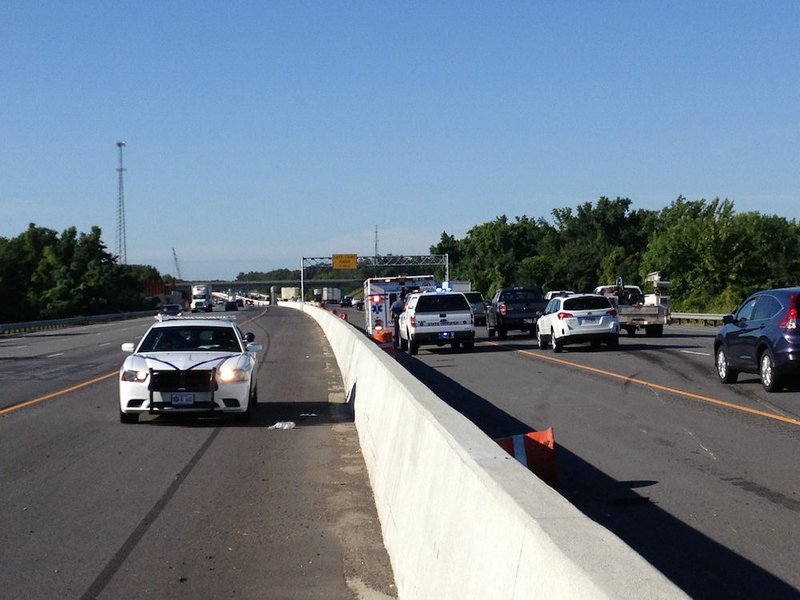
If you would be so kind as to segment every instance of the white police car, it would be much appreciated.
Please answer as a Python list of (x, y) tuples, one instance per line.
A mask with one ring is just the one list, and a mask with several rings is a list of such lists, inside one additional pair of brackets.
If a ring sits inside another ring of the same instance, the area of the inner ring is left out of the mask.
[(475, 330), (473, 313), (469, 302), (462, 292), (437, 291), (435, 292), (421, 292), (410, 294), (406, 299), (405, 311), (400, 315), (399, 324), (400, 349), (415, 355), (421, 345), (450, 345), (454, 350), (462, 346), (466, 350), (470, 351), (474, 348)]
[(263, 349), (262, 344), (253, 342), (253, 334), (243, 334), (233, 317), (171, 317), (158, 315), (158, 322), (152, 325), (136, 347), (134, 343), (122, 343), (122, 350), (132, 354), (124, 360), (119, 375), (120, 422), (125, 423), (137, 423), (140, 414), (234, 414), (245, 420), (249, 420), (257, 403), (256, 353)]

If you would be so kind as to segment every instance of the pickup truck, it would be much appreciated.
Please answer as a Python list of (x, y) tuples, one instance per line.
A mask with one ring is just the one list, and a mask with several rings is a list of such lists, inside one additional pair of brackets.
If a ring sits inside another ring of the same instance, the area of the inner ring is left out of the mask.
[(547, 303), (539, 289), (534, 287), (515, 287), (511, 288), (501, 288), (496, 291), (486, 311), (486, 321), (488, 336), (492, 337), (496, 334), (501, 339), (505, 338), (509, 330), (519, 330), (534, 335), (536, 334), (536, 323), (539, 317), (543, 313)]
[(669, 282), (661, 279), (658, 271), (647, 275), (646, 281), (653, 284), (654, 293), (644, 294), (639, 286), (624, 284), (619, 277), (615, 285), (605, 285), (596, 287), (593, 293), (602, 294), (609, 298), (617, 310), (621, 330), (625, 330), (632, 337), (638, 329), (644, 329), (646, 337), (659, 337), (663, 335), (664, 325), (671, 324), (671, 316), (670, 297), (664, 293), (669, 287)]

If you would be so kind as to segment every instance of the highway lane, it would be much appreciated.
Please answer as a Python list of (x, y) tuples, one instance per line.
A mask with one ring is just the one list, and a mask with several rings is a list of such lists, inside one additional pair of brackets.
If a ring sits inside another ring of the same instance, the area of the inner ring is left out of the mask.
[(756, 379), (743, 376), (741, 385), (725, 386), (717, 381), (712, 357), (713, 329), (673, 326), (662, 338), (622, 337), (619, 351), (595, 350), (583, 346), (569, 347), (562, 354), (539, 350), (534, 338), (513, 335), (504, 341), (483, 337), (473, 353), (454, 353), (448, 349), (421, 350), (415, 358), (402, 353), (397, 359), (445, 400), (475, 422), (492, 438), (554, 426), (561, 479), (559, 490), (583, 512), (616, 533), (693, 597), (701, 598), (800, 598), (800, 574), (797, 569), (800, 539), (800, 393), (766, 394)]
[[(140, 598), (144, 596), (186, 598), (274, 597), (317, 598), (393, 597), (395, 590), (352, 420), (343, 402), (341, 378), (327, 342), (315, 323), (295, 311), (277, 308), (266, 314), (255, 310), (239, 311), (239, 322), (267, 345), (259, 360), (259, 409), (249, 425), (214, 419), (186, 420), (151, 418), (129, 427), (118, 422), (116, 377), (102, 378), (103, 373), (116, 372), (124, 356), (118, 344), (141, 337), (150, 319), (1, 340), (0, 361), (4, 412), (0, 412), (0, 501), (4, 509), (0, 524), (0, 587), (8, 598)], [(267, 428), (278, 420), (294, 420), (298, 426), (288, 431)], [(51, 393), (99, 376), (98, 382), (57, 395)], [(47, 399), (16, 409), (20, 402), (38, 397)]]

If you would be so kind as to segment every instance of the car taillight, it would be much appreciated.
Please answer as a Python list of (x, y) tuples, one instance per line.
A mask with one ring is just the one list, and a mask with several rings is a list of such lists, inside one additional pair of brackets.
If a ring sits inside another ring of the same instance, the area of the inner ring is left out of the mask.
[(417, 323), (417, 321), (415, 315), (412, 315), (409, 320), (410, 324), (412, 327), (416, 327)]
[(573, 314), (566, 312), (562, 311), (557, 313), (557, 317), (558, 319), (563, 320), (569, 318), (574, 318)]
[(798, 313), (796, 305), (798, 296), (795, 294), (791, 294), (789, 298), (789, 304), (790, 308), (788, 312), (780, 322), (779, 327), (787, 329), (797, 329), (797, 319)]
[(617, 310), (613, 309), (607, 312), (608, 317), (609, 316), (617, 316), (618, 314)]
[(502, 316), (506, 316), (507, 312), (507, 309), (505, 303), (501, 303), (499, 306), (499, 311)]

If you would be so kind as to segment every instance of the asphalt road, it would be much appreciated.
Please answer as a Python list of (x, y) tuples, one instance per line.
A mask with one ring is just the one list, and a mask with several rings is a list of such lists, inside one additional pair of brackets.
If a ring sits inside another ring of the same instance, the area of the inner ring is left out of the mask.
[[(152, 320), (144, 319), (0, 339), (0, 505), (0, 596), (7, 598), (376, 598), (394, 597), (396, 592), (354, 426), (344, 399), (340, 374), (325, 337), (313, 321), (290, 309), (273, 308), (267, 313), (255, 309), (238, 312), (239, 322), (266, 345), (259, 358), (259, 409), (249, 425), (223, 420), (146, 418), (136, 426), (119, 424), (116, 373), (124, 357), (119, 343), (138, 340)], [(268, 429), (275, 422), (292, 420), (298, 425), (292, 430)]]
[[(800, 598), (800, 460), (800, 391), (766, 394), (757, 379), (742, 374), (740, 383), (728, 386), (719, 383), (713, 365), (713, 329), (669, 326), (663, 338), (622, 337), (619, 351), (595, 350), (587, 346), (567, 347), (562, 354), (538, 349), (535, 338), (520, 334), (502, 341), (485, 337), (486, 328), (478, 328), (482, 337), (473, 353), (454, 352), (448, 348), (422, 348), (415, 358), (400, 352), (398, 360), (449, 404), (467, 416), (493, 439), (554, 427), (560, 480), (558, 490), (588, 516), (614, 532), (694, 598)], [(350, 320), (360, 325), (364, 315), (352, 314)]]

